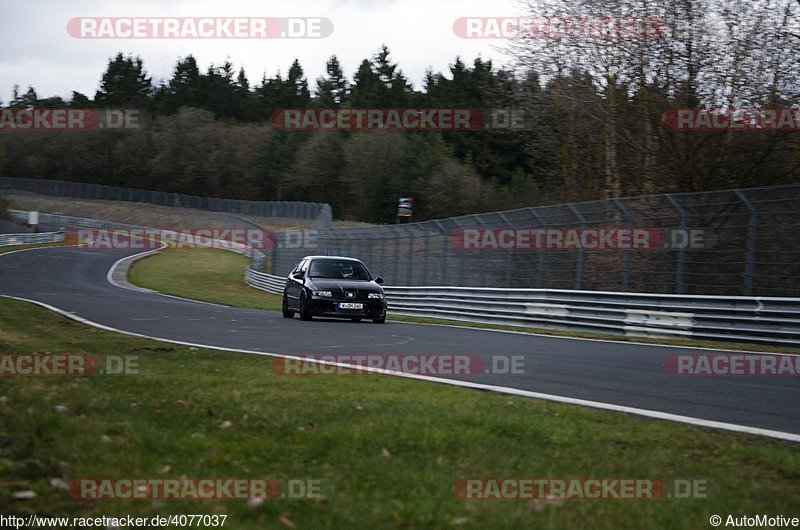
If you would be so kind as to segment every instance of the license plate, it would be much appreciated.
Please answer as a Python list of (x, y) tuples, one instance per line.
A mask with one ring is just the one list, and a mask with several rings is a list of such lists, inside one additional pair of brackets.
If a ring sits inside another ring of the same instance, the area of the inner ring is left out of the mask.
[(339, 303), (338, 305), (339, 309), (359, 310), (363, 309), (363, 304), (361, 303)]

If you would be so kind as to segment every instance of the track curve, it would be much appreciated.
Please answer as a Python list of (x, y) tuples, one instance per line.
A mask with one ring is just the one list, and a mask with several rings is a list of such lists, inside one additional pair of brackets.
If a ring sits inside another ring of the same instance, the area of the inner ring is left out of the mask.
[(467, 354), (481, 356), (488, 367), (493, 355), (524, 356), (524, 373), (519, 375), (481, 374), (457, 378), (460, 383), (486, 385), (537, 397), (563, 397), (562, 401), (590, 400), (594, 405), (609, 404), (608, 408), (638, 413), (710, 426), (716, 421), (743, 427), (743, 432), (776, 431), (759, 433), (800, 442), (800, 416), (795, 405), (800, 394), (800, 377), (680, 377), (667, 374), (663, 365), (665, 358), (676, 353), (694, 353), (684, 348), (604, 341), (580, 340), (484, 330), (392, 322), (383, 325), (338, 321), (283, 319), (279, 313), (203, 303), (118, 287), (107, 280), (108, 271), (117, 261), (138, 251), (102, 251), (62, 247), (50, 247), (0, 255), (0, 294), (41, 303), (71, 315), (121, 331), (172, 341), (269, 354)]

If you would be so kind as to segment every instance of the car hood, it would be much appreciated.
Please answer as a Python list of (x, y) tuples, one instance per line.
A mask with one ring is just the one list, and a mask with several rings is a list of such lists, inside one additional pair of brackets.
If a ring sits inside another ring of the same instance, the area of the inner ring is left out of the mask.
[(345, 291), (361, 293), (381, 293), (382, 291), (379, 285), (371, 281), (354, 281), (316, 278), (312, 278), (313, 289), (330, 291), (335, 295), (343, 295)]

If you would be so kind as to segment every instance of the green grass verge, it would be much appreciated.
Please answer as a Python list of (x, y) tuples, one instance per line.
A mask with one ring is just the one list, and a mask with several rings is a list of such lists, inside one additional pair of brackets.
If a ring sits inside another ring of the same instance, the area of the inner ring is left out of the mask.
[(247, 257), (227, 251), (204, 249), (166, 249), (151, 256), (134, 262), (129, 272), (129, 280), (136, 285), (168, 294), (226, 305), (278, 311), (281, 307), (281, 297), (252, 288), (244, 282), (244, 272), (249, 262)]
[[(228, 514), (227, 528), (417, 528), (539, 528), (543, 527), (706, 528), (711, 514), (786, 514), (800, 506), (800, 450), (793, 444), (537, 400), (523, 399), (383, 376), (327, 377), (293, 377), (273, 374), (269, 357), (203, 350), (125, 336), (90, 328), (27, 303), (0, 298), (0, 354), (49, 353), (136, 356), (138, 375), (71, 377), (3, 377), (0, 393), (0, 514), (115, 515)], [(175, 478), (184, 475), (190, 478), (229, 477), (321, 480), (326, 491), (324, 500), (275, 500), (253, 506), (244, 501), (75, 501), (52, 479), (109, 478)], [(473, 477), (599, 477), (707, 480), (707, 500), (576, 500), (547, 504), (523, 501), (461, 500), (450, 491), (455, 480)], [(13, 494), (32, 490), (36, 497), (18, 501)]]
[[(168, 249), (135, 262), (129, 276), (133, 284), (168, 294), (233, 306), (280, 311), (282, 297), (247, 286), (243, 279), (248, 259), (235, 253), (219, 250), (205, 250)], [(486, 323), (474, 323), (449, 320), (397, 315), (392, 315), (390, 310), (388, 319), (397, 321), (522, 332), (567, 337), (601, 339), (692, 347), (700, 347), (773, 352), (800, 352), (800, 348), (732, 342), (718, 342), (693, 339), (668, 339), (641, 337), (627, 337), (575, 331), (539, 329), (526, 327)]]
[(50, 243), (27, 245), (19, 245), (0, 247), (0, 254), (2, 254), (19, 250), (38, 248), (43, 248), (57, 246), (62, 246), (64, 242), (56, 242), (54, 243)]

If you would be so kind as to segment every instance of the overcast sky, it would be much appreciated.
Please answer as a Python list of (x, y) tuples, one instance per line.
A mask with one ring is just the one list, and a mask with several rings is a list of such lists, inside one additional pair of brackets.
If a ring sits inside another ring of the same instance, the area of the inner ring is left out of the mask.
[[(393, 58), (416, 88), (420, 88), (427, 67), (444, 72), (458, 54), (469, 64), (477, 56), (494, 60), (496, 65), (507, 63), (509, 58), (499, 49), (503, 41), (462, 39), (454, 35), (453, 22), (460, 17), (521, 15), (519, 0), (294, 0), (187, 0), (175, 1), (93, 0), (75, 1), (53, 0), (5, 0), (0, 18), (0, 97), (5, 105), (10, 101), (13, 85), (18, 84), (23, 93), (32, 84), (40, 97), (60, 96), (67, 99), (74, 89), (93, 98), (109, 58), (120, 52), (141, 56), (148, 73), (155, 83), (170, 77), (177, 59), (193, 54), (204, 72), (210, 63), (219, 64), (228, 59), (238, 68), (244, 67), (252, 86), (260, 82), (262, 75), (272, 76), (279, 70), (285, 75), (293, 59), (299, 58), (312, 88), (317, 77), (323, 73), (326, 60), (334, 53), (338, 56), (350, 80), (362, 59), (373, 56), (383, 42), (389, 47)], [(323, 39), (242, 39), (77, 39), (68, 34), (67, 22), (74, 17), (324, 17), (332, 20), (334, 30), (331, 36)]]

